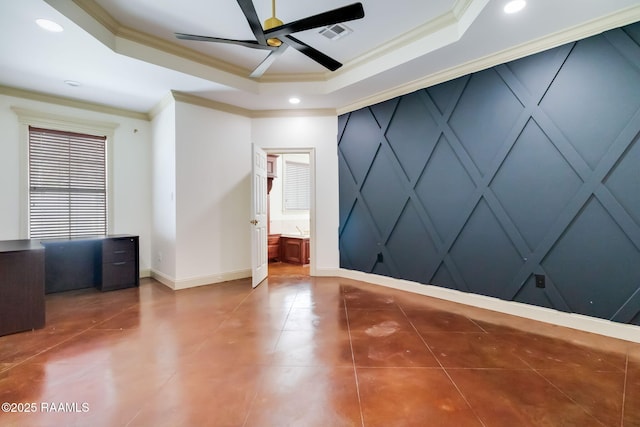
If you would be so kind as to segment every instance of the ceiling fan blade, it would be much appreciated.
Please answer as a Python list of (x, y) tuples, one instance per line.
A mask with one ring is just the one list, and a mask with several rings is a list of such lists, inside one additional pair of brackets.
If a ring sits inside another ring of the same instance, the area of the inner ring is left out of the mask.
[(281, 56), (288, 47), (288, 45), (283, 43), (282, 45), (271, 52), (269, 54), (256, 68), (250, 75), (249, 77), (253, 78), (257, 78), (261, 77), (279, 56)]
[(275, 38), (302, 31), (349, 21), (359, 19), (364, 17), (364, 10), (361, 3), (355, 3), (350, 5), (298, 20), (264, 31), (264, 35), (268, 38)]
[(252, 0), (237, 0), (238, 4), (242, 10), (258, 43), (261, 45), (267, 45), (266, 38), (261, 23), (259, 19)]
[(318, 63), (331, 71), (335, 71), (342, 66), (342, 64), (294, 37), (289, 35), (284, 37), (283, 42), (289, 45), (302, 53)]
[(179, 33), (175, 33), (175, 35), (178, 39), (187, 40), (200, 41), (222, 43), (238, 45), (256, 49), (269, 50), (274, 50), (277, 48), (267, 45), (260, 45), (257, 41), (251, 40), (236, 40), (205, 36), (187, 34)]

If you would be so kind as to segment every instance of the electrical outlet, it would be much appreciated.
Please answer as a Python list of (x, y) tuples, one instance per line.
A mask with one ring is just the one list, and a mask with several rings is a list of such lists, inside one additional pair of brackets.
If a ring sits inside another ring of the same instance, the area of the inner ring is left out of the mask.
[(535, 283), (537, 288), (545, 288), (546, 286), (545, 279), (545, 275), (537, 274), (534, 275), (535, 279)]
[(382, 253), (378, 253), (377, 256), (377, 262), (383, 262), (383, 255)]

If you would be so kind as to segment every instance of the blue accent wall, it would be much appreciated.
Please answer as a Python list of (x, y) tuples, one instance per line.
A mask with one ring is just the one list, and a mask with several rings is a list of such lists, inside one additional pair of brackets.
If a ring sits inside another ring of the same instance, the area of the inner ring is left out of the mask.
[[(341, 267), (617, 321), (640, 326), (640, 22), (339, 116), (340, 258)], [(545, 275), (545, 288), (536, 287), (535, 275)]]

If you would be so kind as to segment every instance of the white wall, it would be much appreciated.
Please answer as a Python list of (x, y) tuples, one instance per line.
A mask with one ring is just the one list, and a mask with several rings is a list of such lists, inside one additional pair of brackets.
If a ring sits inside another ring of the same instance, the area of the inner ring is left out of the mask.
[(312, 176), (312, 186), (315, 186), (315, 230), (311, 229), (311, 275), (334, 274), (339, 265), (339, 253), (338, 238), (339, 216), (337, 137), (338, 129), (337, 116), (312, 116), (308, 117), (258, 118), (252, 120), (251, 140), (262, 148), (277, 153), (279, 149), (308, 148), (313, 149), (314, 157), (310, 162), (315, 163), (315, 176)]
[[(312, 232), (312, 274), (335, 273), (339, 263), (338, 246), (338, 165), (336, 144), (337, 117), (260, 118), (256, 119), (175, 101), (175, 271), (160, 270), (169, 285), (177, 289), (249, 276), (251, 267), (249, 221), (251, 188), (251, 142), (271, 150), (312, 149), (317, 174), (315, 178), (317, 211), (316, 230)], [(154, 140), (154, 148), (163, 145), (171, 146), (170, 125), (172, 112), (170, 107), (154, 119), (154, 136), (164, 138), (157, 133), (164, 129), (168, 136), (166, 141)], [(159, 208), (171, 211), (172, 206), (155, 202), (156, 196), (166, 199), (167, 183), (160, 185), (154, 183), (154, 228)], [(168, 159), (154, 154), (154, 179), (161, 179), (156, 171), (164, 171)], [(165, 179), (170, 179), (171, 173), (168, 169)], [(160, 247), (154, 242), (154, 251)], [(167, 218), (167, 226), (172, 222)]]
[(152, 211), (150, 219), (152, 234), (152, 245), (151, 264), (153, 273), (166, 280), (172, 281), (176, 273), (176, 187), (175, 142), (176, 138), (175, 123), (175, 104), (172, 100), (153, 119), (151, 124), (152, 130), (152, 183), (151, 191), (152, 199)]
[(140, 267), (142, 272), (150, 270), (150, 230), (149, 219), (151, 215), (150, 183), (151, 177), (151, 128), (149, 122), (115, 115), (85, 110), (10, 96), (0, 95), (0, 127), (2, 134), (0, 141), (0, 240), (26, 238), (26, 206), (22, 206), (27, 189), (26, 182), (21, 182), (21, 168), (26, 166), (26, 151), (21, 149), (20, 123), (12, 107), (29, 110), (39, 114), (66, 118), (77, 121), (82, 120), (117, 123), (114, 133), (110, 153), (112, 157), (111, 180), (112, 188), (110, 232), (118, 234), (124, 233), (140, 235)]
[(177, 206), (176, 287), (185, 287), (205, 283), (216, 282), (250, 276), (250, 240), (249, 227), (251, 150), (250, 131), (251, 123), (249, 118), (176, 101), (176, 184)]
[(251, 141), (268, 150), (313, 149), (316, 176), (311, 179), (315, 184), (316, 228), (312, 232), (312, 274), (333, 274), (339, 265), (338, 242), (338, 164), (336, 147), (337, 117), (321, 116), (278, 118), (250, 118), (184, 103), (171, 101), (151, 122), (27, 99), (0, 95), (0, 201), (0, 241), (26, 237), (21, 202), (27, 183), (21, 183), (21, 162), (26, 161), (20, 147), (20, 125), (13, 107), (75, 119), (116, 123), (111, 154), (113, 163), (111, 181), (113, 194), (111, 232), (140, 235), (140, 260), (142, 273), (151, 270), (177, 287), (185, 287), (248, 276), (250, 272), (250, 237), (248, 224), (250, 204)]
[(10, 105), (24, 105), (20, 100), (0, 95), (0, 128), (2, 132), (0, 139), (0, 240), (9, 240), (23, 238), (23, 233), (20, 229), (20, 202), (20, 165), (22, 160), (20, 154), (20, 128), (16, 114), (10, 109)]

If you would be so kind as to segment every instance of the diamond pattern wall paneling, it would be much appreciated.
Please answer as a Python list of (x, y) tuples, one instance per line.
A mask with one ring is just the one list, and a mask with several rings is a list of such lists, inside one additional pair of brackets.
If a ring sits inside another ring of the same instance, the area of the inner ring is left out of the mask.
[[(340, 116), (338, 149), (340, 181), (340, 267), (378, 274), (628, 323), (640, 324), (640, 22)], [(534, 274), (546, 275), (546, 287), (536, 288)]]

